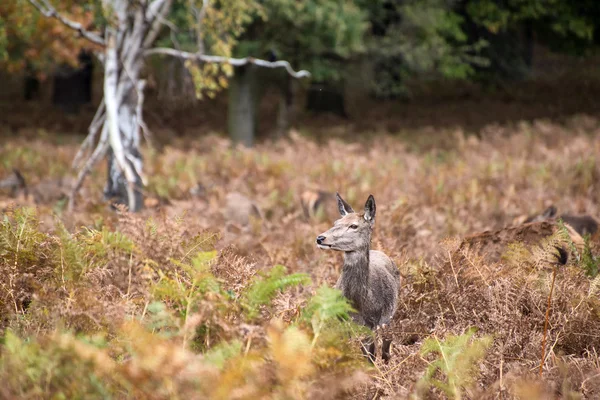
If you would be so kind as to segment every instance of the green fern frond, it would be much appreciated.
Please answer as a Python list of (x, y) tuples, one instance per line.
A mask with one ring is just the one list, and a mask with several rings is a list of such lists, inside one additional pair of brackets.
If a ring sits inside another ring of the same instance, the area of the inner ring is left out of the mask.
[(221, 343), (205, 352), (203, 356), (206, 361), (210, 364), (215, 366), (219, 369), (223, 369), (223, 368), (228, 360), (240, 354), (242, 347), (242, 342), (238, 340), (232, 340), (234, 341)]
[(212, 263), (216, 257), (216, 251), (210, 251), (206, 252), (200, 252), (195, 255), (190, 264), (171, 259), (171, 263), (179, 268), (168, 274), (158, 269), (159, 278), (158, 282), (153, 286), (153, 292), (155, 297), (160, 300), (166, 301), (171, 304), (184, 320), (207, 293), (220, 293), (221, 289), (218, 281), (212, 273), (210, 268)]
[(531, 252), (527, 248), (522, 242), (514, 242), (508, 244), (505, 252), (502, 256), (502, 259), (510, 266), (514, 267), (518, 267), (522, 265), (524, 260), (531, 260)]
[(103, 257), (109, 254), (109, 252), (121, 252), (125, 254), (128, 254), (135, 251), (135, 246), (132, 240), (122, 233), (117, 231), (110, 231), (107, 227), (103, 227), (101, 230), (89, 229), (89, 228), (85, 230), (84, 239), (88, 246), (88, 251), (95, 256)]
[(585, 234), (584, 241), (584, 249), (581, 258), (580, 265), (584, 270), (587, 276), (594, 278), (598, 277), (599, 269), (599, 265), (600, 261), (594, 256), (591, 250), (590, 236)]
[(340, 290), (323, 285), (319, 288), (314, 296), (310, 299), (308, 304), (302, 312), (301, 319), (308, 322), (309, 321), (316, 317), (321, 321), (326, 321), (334, 319), (348, 319), (351, 312), (355, 311), (344, 296)]
[(0, 227), (0, 259), (7, 263), (13, 263), (18, 269), (20, 264), (28, 264), (35, 263), (43, 256), (38, 246), (42, 243), (46, 242), (47, 235), (39, 231), (39, 223), (35, 209), (23, 207), (5, 214)]
[[(423, 343), (420, 352), (423, 357), (434, 353), (439, 357), (430, 363), (424, 375), (417, 385), (422, 389), (432, 385), (440, 389), (450, 398), (461, 399), (463, 391), (469, 387), (475, 380), (477, 374), (476, 369), (477, 362), (483, 358), (487, 350), (492, 343), (492, 337), (490, 336), (474, 339), (476, 328), (471, 328), (462, 335), (450, 335), (443, 342), (433, 335)], [(446, 378), (443, 380), (434, 378), (437, 372)]]
[(247, 310), (247, 314), (250, 319), (256, 318), (259, 313), (260, 307), (270, 302), (278, 292), (292, 286), (296, 286), (302, 284), (310, 284), (312, 279), (306, 274), (302, 273), (298, 273), (287, 275), (287, 271), (285, 267), (281, 265), (275, 265), (266, 275), (262, 274), (255, 278), (251, 284), (244, 293), (242, 299), (242, 305)]
[(319, 288), (314, 296), (309, 300), (300, 317), (300, 322), (309, 323), (313, 332), (312, 346), (320, 345), (324, 347), (339, 347), (341, 343), (347, 342), (347, 337), (357, 337), (363, 335), (369, 334), (370, 330), (366, 327), (355, 324), (349, 316), (355, 311), (340, 290), (323, 285)]
[(184, 255), (180, 261), (185, 261), (190, 255), (195, 254), (202, 251), (208, 251), (214, 249), (215, 243), (219, 240), (220, 236), (218, 233), (210, 232), (204, 232), (196, 235), (189, 240), (185, 240), (181, 242), (181, 247)]
[(54, 257), (57, 262), (55, 264), (60, 271), (56, 271), (62, 278), (63, 281), (77, 281), (85, 271), (88, 265), (86, 258), (86, 249), (76, 237), (67, 231), (67, 230), (57, 217), (56, 222), (56, 234), (59, 240), (59, 245), (53, 248)]

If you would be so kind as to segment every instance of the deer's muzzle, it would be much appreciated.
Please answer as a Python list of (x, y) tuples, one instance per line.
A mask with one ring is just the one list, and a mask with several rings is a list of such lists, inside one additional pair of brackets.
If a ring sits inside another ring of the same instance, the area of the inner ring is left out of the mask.
[(321, 235), (316, 238), (316, 243), (319, 248), (323, 249), (327, 249), (331, 248), (331, 245), (325, 244), (324, 242), (326, 238), (326, 237)]

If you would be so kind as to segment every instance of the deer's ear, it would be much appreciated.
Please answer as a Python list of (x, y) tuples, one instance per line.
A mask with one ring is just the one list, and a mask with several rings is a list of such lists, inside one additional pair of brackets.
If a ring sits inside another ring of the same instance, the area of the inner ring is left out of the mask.
[(350, 205), (340, 196), (338, 192), (336, 192), (336, 197), (339, 211), (341, 216), (344, 216), (350, 213), (354, 213), (354, 211)]
[(557, 212), (557, 208), (553, 205), (551, 205), (543, 212), (542, 216), (546, 218), (552, 218), (556, 216)]
[(376, 204), (373, 195), (370, 195), (365, 204), (364, 213), (364, 219), (372, 224), (374, 222), (376, 213)]

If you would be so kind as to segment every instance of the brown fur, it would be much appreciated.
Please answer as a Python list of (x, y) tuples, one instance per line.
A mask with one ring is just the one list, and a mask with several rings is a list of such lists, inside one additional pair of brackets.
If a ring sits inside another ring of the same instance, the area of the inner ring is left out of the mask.
[(261, 213), (257, 205), (247, 197), (237, 192), (231, 192), (226, 195), (226, 204), (224, 214), (228, 221), (243, 226), (249, 225), (252, 218), (259, 219), (261, 218)]
[(543, 212), (529, 217), (523, 222), (526, 223), (544, 221), (555, 221), (561, 218), (565, 224), (571, 227), (581, 236), (589, 235), (594, 238), (596, 237), (599, 230), (600, 221), (589, 215), (578, 215), (564, 214), (558, 215), (556, 207), (552, 205)]
[(307, 220), (321, 216), (329, 221), (334, 219), (336, 208), (336, 202), (335, 195), (326, 191), (316, 190), (305, 190), (300, 197), (300, 200), (304, 215)]
[[(533, 222), (517, 226), (513, 226), (495, 231), (487, 231), (467, 236), (463, 240), (459, 247), (458, 252), (462, 253), (475, 251), (474, 252), (483, 258), (486, 263), (491, 264), (500, 262), (503, 254), (505, 254), (508, 245), (512, 243), (519, 242), (528, 247), (538, 245), (545, 238), (550, 236), (556, 232), (559, 227), (557, 223), (553, 221), (543, 221), (539, 222)], [(570, 226), (566, 225), (570, 238), (578, 252), (582, 253), (584, 246), (584, 242), (582, 237)], [(571, 250), (571, 244), (566, 242), (561, 244), (559, 249), (560, 255), (559, 263), (566, 264)]]

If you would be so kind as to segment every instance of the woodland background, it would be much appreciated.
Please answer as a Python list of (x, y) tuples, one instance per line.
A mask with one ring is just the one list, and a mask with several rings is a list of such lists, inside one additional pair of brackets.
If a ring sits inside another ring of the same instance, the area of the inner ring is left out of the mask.
[[(560, 222), (519, 224), (554, 203), (561, 213), (600, 215), (599, 183), (600, 4), (595, 1), (537, 0), (374, 0), (259, 0), (46, 1), (4, 0), (0, 5), (0, 356), (0, 398), (484, 398), (497, 399), (598, 398), (600, 391), (600, 290), (596, 236), (585, 237), (583, 246), (576, 246)], [(395, 340), (391, 362), (368, 365), (359, 354), (358, 339), (367, 332), (347, 320), (349, 306), (332, 287), (340, 273), (341, 255), (316, 249), (313, 239), (338, 217), (330, 194), (338, 191), (358, 210), (372, 192), (378, 207), (373, 246), (394, 258), (403, 276), (399, 308), (391, 328)], [(568, 261), (556, 263), (556, 246), (568, 246)], [(482, 239), (480, 246), (469, 246), (469, 235)], [(288, 60), (292, 71), (279, 66)]]

